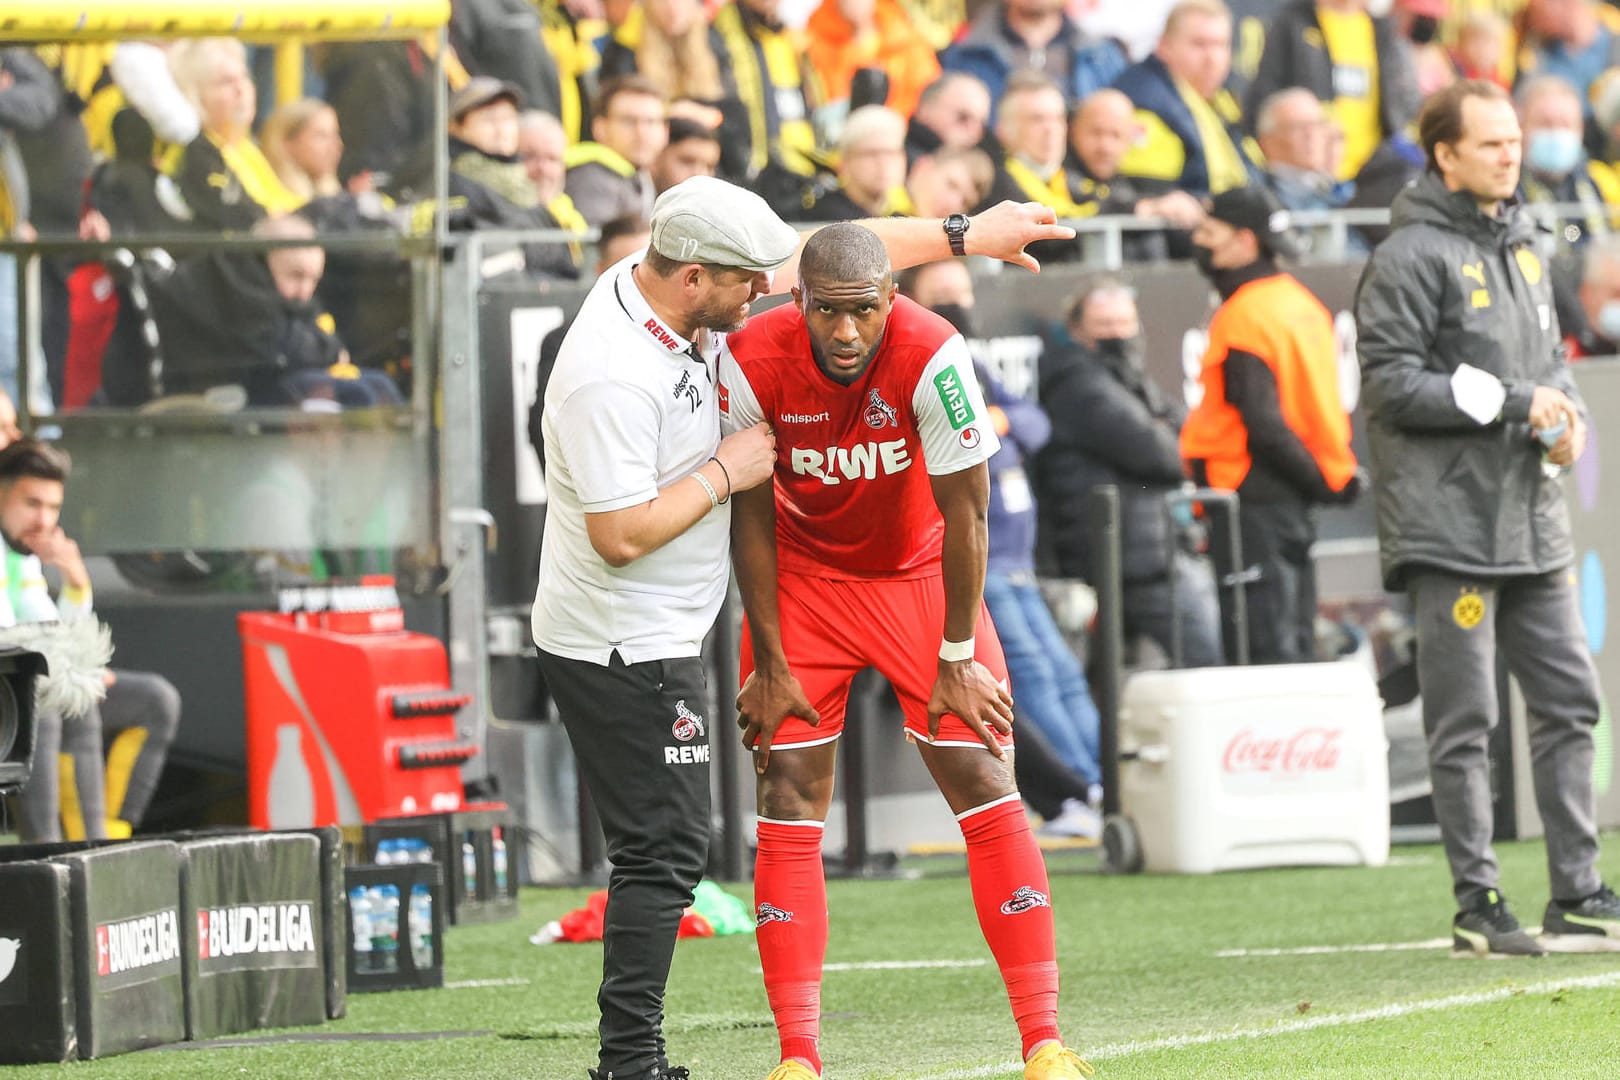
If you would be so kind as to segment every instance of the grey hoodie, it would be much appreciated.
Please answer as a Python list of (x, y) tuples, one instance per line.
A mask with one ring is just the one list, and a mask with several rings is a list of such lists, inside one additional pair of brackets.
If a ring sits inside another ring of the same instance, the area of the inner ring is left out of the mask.
[[(1546, 260), (1548, 238), (1515, 203), (1498, 218), (1484, 216), (1469, 194), (1449, 192), (1436, 174), (1426, 173), (1402, 191), (1392, 206), (1392, 231), (1367, 262), (1357, 293), (1355, 312), (1383, 574), (1387, 588), (1402, 589), (1408, 569), (1424, 566), (1483, 576), (1538, 574), (1564, 568), (1574, 559), (1569, 522), (1560, 483), (1542, 476), (1540, 447), (1527, 420), (1536, 385), (1557, 387), (1587, 415), (1564, 359)], [(1481, 425), (1462, 411), (1453, 399), (1451, 375), (1464, 362), (1500, 378), (1507, 392), (1500, 416)]]

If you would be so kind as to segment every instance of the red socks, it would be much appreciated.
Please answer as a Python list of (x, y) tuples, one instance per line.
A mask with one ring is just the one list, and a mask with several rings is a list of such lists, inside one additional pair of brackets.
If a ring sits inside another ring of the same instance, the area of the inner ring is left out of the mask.
[(1015, 794), (963, 813), (958, 819), (965, 840), (972, 893), (982, 931), (1004, 979), (1026, 1059), (1038, 1043), (1060, 1039), (1057, 1023), (1058, 971), (1056, 962), (1054, 925), (1046, 867), (1027, 820), (1020, 796)]
[[(813, 821), (790, 823), (760, 819), (757, 826), (758, 844), (755, 883), (757, 938), (766, 989), (779, 1033), (782, 1060), (799, 1057), (811, 1062), (819, 1075), (822, 1065), (818, 1050), (821, 978), (828, 937), (828, 915), (824, 867), (822, 860), (823, 822)], [(1047, 932), (1050, 952), (1050, 917)]]

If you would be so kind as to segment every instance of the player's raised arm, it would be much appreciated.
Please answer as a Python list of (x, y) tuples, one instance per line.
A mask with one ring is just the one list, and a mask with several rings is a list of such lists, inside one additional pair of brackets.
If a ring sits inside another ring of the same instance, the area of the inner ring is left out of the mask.
[[(966, 227), (955, 240), (945, 226), (960, 224), (949, 219), (888, 218), (863, 220), (859, 223), (878, 235), (888, 253), (892, 269), (898, 270), (956, 255), (983, 255), (1039, 272), (1039, 263), (1024, 250), (1036, 241), (1074, 238), (1074, 229), (1056, 224), (1055, 212), (1042, 204), (1031, 202), (1020, 203), (1007, 200), (973, 217), (963, 217)], [(802, 232), (799, 251), (773, 275), (771, 293), (785, 293), (797, 281), (799, 256), (804, 242), (815, 230)]]

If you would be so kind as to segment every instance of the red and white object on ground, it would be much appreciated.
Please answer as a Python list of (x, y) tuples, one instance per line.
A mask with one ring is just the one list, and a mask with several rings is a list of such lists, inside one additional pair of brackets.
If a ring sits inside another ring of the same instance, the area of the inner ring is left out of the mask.
[(1377, 687), (1362, 665), (1346, 662), (1141, 672), (1131, 676), (1124, 687), (1120, 718), (1121, 806), (1135, 824), (1147, 871), (1188, 873), (1293, 865), (1382, 865), (1388, 858), (1390, 838), (1387, 749)]

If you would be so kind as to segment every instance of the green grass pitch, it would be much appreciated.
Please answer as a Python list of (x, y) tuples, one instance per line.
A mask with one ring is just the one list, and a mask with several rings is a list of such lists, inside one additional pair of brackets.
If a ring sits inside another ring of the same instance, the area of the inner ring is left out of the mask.
[[(1088, 853), (1051, 856), (1063, 988), (1061, 1014), (1066, 1037), (1090, 1056), (1103, 1078), (1267, 1077), (1286, 1078), (1609, 1078), (1620, 1074), (1620, 954), (1490, 962), (1453, 960), (1445, 947), (1297, 954), (1297, 948), (1421, 943), (1448, 936), (1451, 907), (1443, 855), (1436, 847), (1400, 848), (1387, 868), (1277, 870), (1200, 878), (1095, 876)], [(581, 891), (526, 889), (519, 922), (452, 929), (446, 943), (449, 989), (351, 996), (348, 1018), (314, 1029), (244, 1038), (249, 1045), (155, 1050), (69, 1066), (0, 1069), (23, 1080), (59, 1074), (79, 1078), (253, 1077), (324, 1080), (472, 1077), (581, 1080), (594, 1060), (594, 992), (600, 969), (600, 946), (530, 946), (525, 938), (537, 925), (579, 903)], [(919, 881), (831, 883), (832, 965), (950, 960), (959, 966), (833, 970), (825, 977), (823, 1045), (828, 1080), (1017, 1080), (1017, 1037), (997, 974), (977, 929), (960, 859), (932, 858)], [(666, 1028), (673, 1062), (690, 1066), (696, 1080), (762, 1080), (777, 1058), (752, 937), (681, 942), (672, 976)], [(1501, 846), (1504, 890), (1525, 924), (1536, 924), (1547, 897), (1543, 848), (1527, 842)], [(1620, 837), (1610, 836), (1603, 864), (1609, 881), (1620, 882)], [(1236, 950), (1284, 950), (1273, 955), (1218, 956)], [(435, 1034), (407, 1041), (363, 1036)]]

